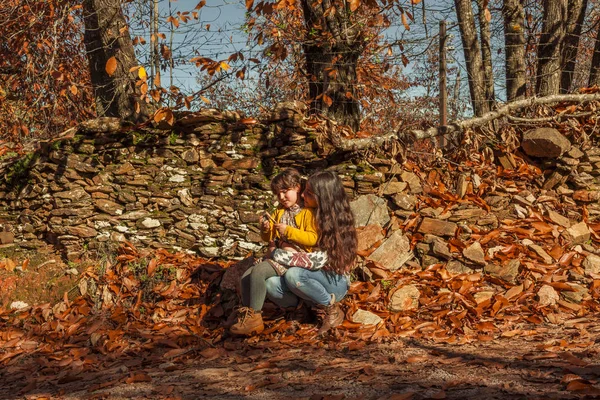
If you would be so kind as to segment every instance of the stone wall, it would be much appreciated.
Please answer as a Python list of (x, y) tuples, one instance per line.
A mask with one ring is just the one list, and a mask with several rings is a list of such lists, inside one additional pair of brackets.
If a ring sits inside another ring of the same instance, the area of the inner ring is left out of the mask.
[(97, 254), (115, 248), (118, 243), (126, 240), (141, 248), (165, 248), (196, 251), (207, 257), (241, 257), (261, 248), (257, 223), (259, 212), (273, 206), (269, 185), (270, 178), (282, 168), (295, 167), (305, 174), (324, 168), (335, 168), (341, 176), (350, 195), (373, 192), (384, 181), (385, 171), (390, 172), (393, 163), (383, 159), (367, 165), (353, 158), (352, 154), (326, 151), (319, 144), (317, 131), (306, 124), (302, 107), (295, 104), (282, 104), (269, 117), (261, 122), (240, 118), (238, 114), (209, 110), (180, 116), (172, 129), (115, 129), (110, 126), (90, 128), (83, 124), (73, 137), (47, 143), (35, 152), (24, 156), (4, 168), (5, 180), (0, 187), (1, 230), (5, 232), (3, 242), (14, 240), (17, 245), (33, 247), (51, 243), (61, 250), (66, 258), (73, 260), (88, 252)]

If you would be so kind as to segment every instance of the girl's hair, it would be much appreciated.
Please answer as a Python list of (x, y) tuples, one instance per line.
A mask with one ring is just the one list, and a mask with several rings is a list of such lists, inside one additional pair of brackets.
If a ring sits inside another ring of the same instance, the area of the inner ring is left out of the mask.
[(298, 186), (302, 187), (302, 179), (300, 174), (297, 170), (292, 168), (289, 168), (284, 170), (278, 174), (272, 179), (271, 184), (270, 183), (272, 192), (276, 194), (283, 190), (286, 190)]
[(336, 173), (331, 171), (320, 171), (309, 177), (308, 184), (317, 201), (316, 220), (319, 236), (319, 246), (327, 252), (329, 260), (328, 268), (339, 274), (343, 274), (350, 271), (355, 261), (357, 249), (357, 236), (354, 221), (354, 217), (351, 211), (347, 195), (340, 179)]

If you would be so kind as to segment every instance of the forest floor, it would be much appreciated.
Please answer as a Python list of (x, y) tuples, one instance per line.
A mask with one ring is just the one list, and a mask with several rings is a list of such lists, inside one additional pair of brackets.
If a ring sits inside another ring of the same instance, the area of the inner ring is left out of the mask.
[[(126, 241), (116, 254), (102, 259), (66, 264), (50, 250), (19, 253), (14, 245), (0, 248), (0, 399), (317, 399), (553, 399), (600, 398), (600, 146), (582, 141), (581, 150), (572, 147), (561, 163), (535, 163), (521, 153), (500, 152), (498, 156), (467, 150), (460, 163), (444, 159), (402, 164), (411, 193), (399, 193), (393, 199), (402, 210), (396, 209), (390, 223), (361, 232), (374, 242), (359, 251), (360, 261), (348, 294), (340, 303), (346, 317), (343, 325), (318, 338), (314, 323), (302, 318), (302, 309), (280, 311), (268, 306), (264, 311), (267, 329), (253, 338), (231, 338), (222, 326), (238, 300), (234, 290), (241, 271), (233, 262), (216, 262), (188, 254), (139, 250)], [(369, 258), (386, 241), (405, 235), (416, 258), (396, 270)], [(357, 315), (367, 315), (371, 322), (360, 321)], [(449, 235), (440, 228), (454, 226)], [(568, 164), (571, 175), (561, 175)], [(595, 117), (584, 123), (596, 125)], [(584, 140), (570, 137), (572, 144)]]
[[(0, 372), (0, 398), (5, 399), (235, 399), (512, 399), (568, 399), (600, 397), (600, 390), (593, 385), (600, 379), (599, 340), (600, 325), (596, 322), (594, 332), (584, 336), (574, 327), (536, 326), (527, 337), (493, 339), (486, 341), (450, 345), (431, 341), (400, 338), (387, 343), (343, 342), (339, 333), (334, 333), (322, 340), (283, 343), (276, 340), (228, 338), (213, 346), (190, 347), (177, 356), (178, 362), (169, 361), (168, 353), (171, 348), (159, 344), (125, 357), (117, 357), (104, 368), (83, 374), (65, 373), (68, 369), (57, 370), (40, 381), (26, 371), (16, 376)], [(44, 364), (46, 356), (34, 356), (37, 364)]]

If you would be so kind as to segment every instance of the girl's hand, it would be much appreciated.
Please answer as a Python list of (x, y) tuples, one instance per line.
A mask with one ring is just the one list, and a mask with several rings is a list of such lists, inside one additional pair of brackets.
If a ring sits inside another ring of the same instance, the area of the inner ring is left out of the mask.
[(270, 224), (269, 219), (264, 216), (261, 216), (259, 220), (259, 222), (261, 230), (266, 232), (267, 231), (270, 229)]
[(278, 231), (281, 237), (285, 237), (285, 233), (288, 226), (288, 225), (280, 223), (276, 223), (278, 224), (274, 224), (275, 229)]

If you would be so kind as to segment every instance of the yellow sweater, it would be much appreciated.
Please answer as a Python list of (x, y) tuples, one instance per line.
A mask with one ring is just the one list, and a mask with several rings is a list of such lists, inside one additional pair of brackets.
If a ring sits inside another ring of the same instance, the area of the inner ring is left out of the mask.
[[(284, 239), (299, 245), (307, 252), (311, 252), (313, 247), (316, 246), (318, 238), (317, 230), (314, 219), (314, 210), (310, 208), (302, 208), (299, 213), (295, 215), (294, 219), (298, 228), (287, 226), (284, 237), (281, 239)], [(280, 236), (278, 231), (274, 227), (274, 223), (270, 222), (269, 230), (261, 232), (261, 236), (263, 240), (269, 242), (274, 240)], [(284, 208), (279, 208), (273, 213), (272, 217), (275, 221), (279, 222), (285, 210)]]

